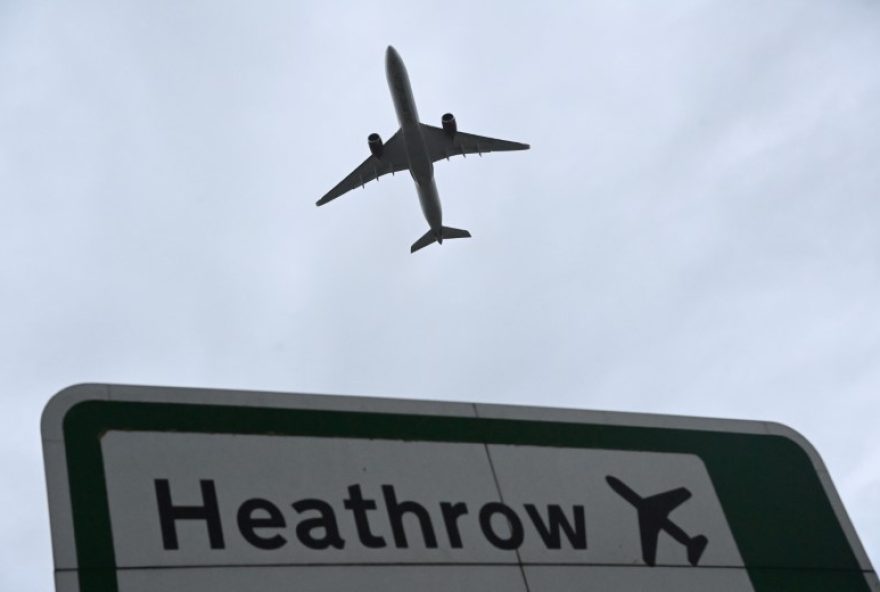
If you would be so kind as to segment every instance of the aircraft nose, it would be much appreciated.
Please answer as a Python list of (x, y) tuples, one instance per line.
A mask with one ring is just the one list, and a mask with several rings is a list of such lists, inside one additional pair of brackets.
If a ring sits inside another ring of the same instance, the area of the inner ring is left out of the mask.
[(389, 45), (386, 51), (386, 62), (390, 63), (393, 62), (400, 62), (400, 57), (398, 53), (393, 46)]

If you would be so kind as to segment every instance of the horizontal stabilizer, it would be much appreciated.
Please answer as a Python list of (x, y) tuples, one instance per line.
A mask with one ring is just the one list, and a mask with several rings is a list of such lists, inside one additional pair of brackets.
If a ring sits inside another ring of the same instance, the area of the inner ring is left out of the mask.
[(411, 246), (411, 253), (414, 253), (419, 250), (431, 244), (437, 240), (437, 238), (433, 230), (430, 230), (427, 232)]
[[(444, 239), (469, 238), (472, 235), (466, 230), (442, 226), (439, 235), (440, 243)], [(438, 234), (432, 229), (427, 232), (411, 246), (411, 254), (433, 243), (438, 241)]]
[(469, 238), (472, 235), (466, 230), (459, 229), (443, 226), (445, 227), (441, 227), (442, 235), (443, 240), (444, 239)]

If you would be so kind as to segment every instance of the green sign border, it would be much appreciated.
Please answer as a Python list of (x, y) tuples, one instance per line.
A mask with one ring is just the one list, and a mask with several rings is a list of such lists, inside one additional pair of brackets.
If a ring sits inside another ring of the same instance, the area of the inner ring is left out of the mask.
[(808, 454), (796, 443), (784, 436), (662, 428), (446, 416), (213, 405), (92, 400), (73, 405), (64, 416), (63, 425), (80, 587), (81, 592), (118, 592), (118, 586), (101, 443), (102, 435), (111, 430), (330, 437), (518, 445), (694, 454), (703, 459), (756, 592), (871, 591)]

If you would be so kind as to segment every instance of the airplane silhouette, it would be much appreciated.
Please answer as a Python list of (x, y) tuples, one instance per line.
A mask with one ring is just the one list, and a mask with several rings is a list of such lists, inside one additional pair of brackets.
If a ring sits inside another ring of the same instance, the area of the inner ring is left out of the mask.
[(692, 566), (696, 566), (708, 543), (707, 537), (700, 535), (691, 538), (678, 526), (669, 520), (668, 515), (676, 508), (691, 497), (691, 492), (683, 487), (643, 498), (614, 476), (608, 475), (605, 480), (613, 490), (636, 508), (638, 516), (643, 559), (648, 566), (655, 566), (658, 538), (661, 530), (666, 532), (686, 548), (688, 561)]
[(372, 155), (316, 202), (319, 207), (352, 190), (389, 173), (409, 170), (415, 184), (422, 211), (430, 229), (410, 247), (413, 253), (435, 242), (442, 244), (444, 239), (468, 238), (472, 235), (466, 230), (444, 226), (441, 206), (434, 176), (433, 162), (456, 155), (479, 154), (501, 151), (524, 150), (529, 148), (528, 144), (475, 135), (459, 131), (454, 115), (448, 112), (441, 117), (441, 129), (420, 122), (407, 71), (400, 56), (392, 46), (388, 46), (386, 53), (386, 75), (400, 127), (384, 144), (378, 133), (368, 135), (368, 145)]

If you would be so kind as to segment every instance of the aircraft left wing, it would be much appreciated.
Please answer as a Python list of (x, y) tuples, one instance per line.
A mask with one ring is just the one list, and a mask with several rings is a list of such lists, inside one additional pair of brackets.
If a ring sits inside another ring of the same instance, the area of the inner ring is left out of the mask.
[(457, 131), (451, 134), (440, 128), (421, 123), (425, 141), (432, 160), (436, 161), (458, 155), (477, 154), (500, 151), (525, 150), (531, 148), (528, 144), (498, 139)]
[(321, 198), (315, 205), (321, 206), (351, 190), (362, 186), (371, 181), (376, 180), (385, 174), (409, 169), (408, 160), (399, 129), (383, 145), (381, 155), (377, 157), (371, 154), (366, 160)]

